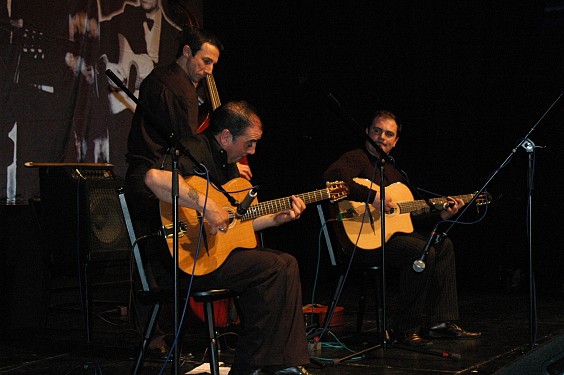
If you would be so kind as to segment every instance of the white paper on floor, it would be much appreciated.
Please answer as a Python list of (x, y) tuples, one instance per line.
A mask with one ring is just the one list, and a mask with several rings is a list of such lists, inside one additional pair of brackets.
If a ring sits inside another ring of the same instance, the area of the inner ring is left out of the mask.
[[(210, 364), (208, 363), (204, 363), (185, 373), (186, 375), (191, 374), (189, 375), (198, 374), (210, 374)], [(230, 368), (231, 367), (228, 367), (224, 366), (224, 364), (220, 362), (219, 365), (219, 375), (228, 375)]]

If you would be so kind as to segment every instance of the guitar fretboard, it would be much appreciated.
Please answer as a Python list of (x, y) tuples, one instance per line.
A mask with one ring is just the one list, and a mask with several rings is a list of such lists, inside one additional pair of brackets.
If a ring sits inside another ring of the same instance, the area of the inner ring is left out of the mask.
[[(426, 208), (430, 205), (434, 208), (438, 210), (443, 210), (447, 208), (448, 202), (447, 197), (441, 197), (439, 198), (432, 198), (427, 202), (423, 200), (410, 201), (406, 202), (401, 202), (397, 204), (400, 210), (400, 214), (408, 213)], [(468, 203), (474, 196), (474, 194), (466, 194), (462, 195), (455, 196), (452, 198), (460, 198), (464, 203)]]
[[(251, 220), (261, 216), (274, 213), (291, 208), (291, 197), (286, 197), (259, 203), (251, 206), (250, 206), (246, 213), (242, 216), (241, 221)], [(325, 188), (311, 192), (295, 195), (300, 198), (307, 204), (329, 199), (331, 197), (329, 188)]]

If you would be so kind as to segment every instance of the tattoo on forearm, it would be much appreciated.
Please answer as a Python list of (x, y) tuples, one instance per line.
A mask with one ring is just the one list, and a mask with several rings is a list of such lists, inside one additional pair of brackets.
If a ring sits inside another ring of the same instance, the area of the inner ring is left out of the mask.
[(198, 202), (198, 192), (194, 189), (190, 187), (187, 195), (188, 199), (189, 200), (196, 203)]

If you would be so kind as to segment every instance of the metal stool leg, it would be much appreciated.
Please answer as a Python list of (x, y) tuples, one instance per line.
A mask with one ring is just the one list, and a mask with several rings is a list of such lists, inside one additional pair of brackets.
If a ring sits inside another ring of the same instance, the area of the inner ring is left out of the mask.
[(153, 308), (151, 316), (147, 323), (144, 333), (143, 341), (141, 347), (137, 356), (134, 369), (132, 373), (133, 375), (137, 375), (141, 369), (143, 364), (144, 360), (154, 328), (156, 324), (158, 315), (160, 311), (161, 305), (160, 303), (156, 303)]
[(206, 325), (208, 329), (209, 339), (209, 347), (210, 371), (211, 375), (219, 375), (219, 354), (218, 347), (217, 338), (214, 319), (213, 301), (205, 301), (204, 304)]

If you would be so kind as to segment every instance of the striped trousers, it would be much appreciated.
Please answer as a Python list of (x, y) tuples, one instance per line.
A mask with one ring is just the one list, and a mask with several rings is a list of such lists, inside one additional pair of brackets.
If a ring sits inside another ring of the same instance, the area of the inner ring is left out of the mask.
[[(399, 270), (399, 295), (397, 296), (398, 308), (393, 318), (395, 330), (402, 332), (415, 330), (422, 326), (428, 326), (446, 321), (459, 319), (454, 248), (452, 241), (447, 237), (431, 247), (425, 259), (425, 271), (417, 273), (413, 269), (413, 262), (421, 256), (428, 238), (428, 234), (411, 233), (409, 234), (395, 234), (385, 245), (385, 259), (386, 273), (391, 268)], [(357, 251), (354, 256), (356, 265), (376, 265), (381, 264), (381, 250), (375, 251)]]

